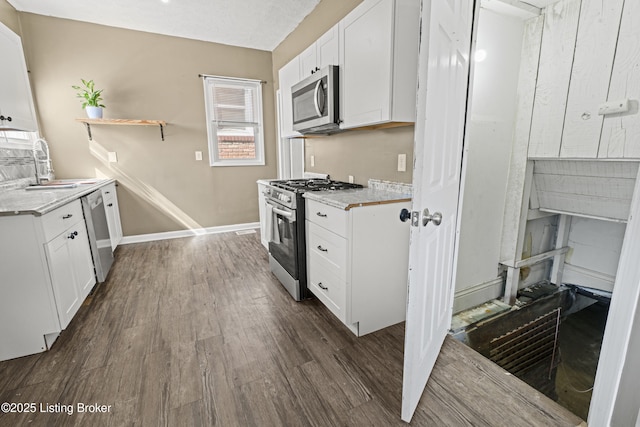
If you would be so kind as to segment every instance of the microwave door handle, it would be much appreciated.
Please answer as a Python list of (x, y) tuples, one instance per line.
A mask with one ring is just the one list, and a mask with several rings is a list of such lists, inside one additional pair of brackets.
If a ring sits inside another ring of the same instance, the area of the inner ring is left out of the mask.
[(319, 92), (321, 88), (322, 82), (322, 80), (319, 80), (316, 85), (314, 92), (314, 106), (318, 117), (322, 117), (322, 112), (319, 105), (318, 98)]

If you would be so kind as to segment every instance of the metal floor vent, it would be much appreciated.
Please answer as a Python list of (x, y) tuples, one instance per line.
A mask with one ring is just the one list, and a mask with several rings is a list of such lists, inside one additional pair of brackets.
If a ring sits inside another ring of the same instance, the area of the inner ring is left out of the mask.
[(557, 360), (556, 354), (558, 341), (558, 334), (560, 322), (560, 308), (557, 308), (501, 336), (491, 340), (489, 348), (489, 359), (514, 375), (519, 376), (540, 363), (549, 363), (549, 370), (550, 374)]
[(244, 230), (236, 231), (235, 233), (240, 236), (241, 235), (255, 234), (256, 232), (256, 230), (254, 229), (247, 229), (249, 230)]

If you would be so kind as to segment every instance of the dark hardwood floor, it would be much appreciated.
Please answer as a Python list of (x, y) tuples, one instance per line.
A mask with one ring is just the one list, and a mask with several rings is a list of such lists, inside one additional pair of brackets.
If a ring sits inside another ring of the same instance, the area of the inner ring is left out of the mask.
[[(268, 270), (267, 255), (256, 234), (240, 235), (230, 233), (122, 246), (116, 251), (116, 261), (107, 281), (99, 286), (49, 352), (0, 363), (0, 402), (71, 405), (75, 413), (46, 413), (0, 414), (1, 426), (63, 426), (70, 425), (105, 426), (403, 426), (400, 420), (404, 327), (403, 323), (357, 339), (316, 300), (295, 303)], [(411, 425), (430, 426), (571, 426), (581, 424), (580, 419), (460, 343), (447, 339)], [(77, 413), (77, 403), (111, 405), (107, 413)]]

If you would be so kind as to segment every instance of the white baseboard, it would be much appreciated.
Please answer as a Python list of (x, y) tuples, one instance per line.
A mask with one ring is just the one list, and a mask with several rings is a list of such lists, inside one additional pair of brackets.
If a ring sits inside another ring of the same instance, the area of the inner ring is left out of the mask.
[(454, 314), (459, 312), (484, 303), (502, 296), (504, 289), (504, 279), (500, 277), (493, 280), (479, 284), (470, 287), (456, 292), (454, 296), (454, 303), (453, 312)]
[(569, 264), (565, 262), (562, 280), (564, 284), (571, 284), (612, 292), (614, 288), (615, 276), (592, 270), (579, 266)]
[(179, 238), (198, 236), (210, 234), (215, 234), (231, 232), (250, 229), (255, 229), (260, 227), (259, 221), (254, 223), (237, 224), (231, 225), (183, 230), (147, 234), (127, 236), (123, 237), (120, 244), (129, 244), (147, 242)]

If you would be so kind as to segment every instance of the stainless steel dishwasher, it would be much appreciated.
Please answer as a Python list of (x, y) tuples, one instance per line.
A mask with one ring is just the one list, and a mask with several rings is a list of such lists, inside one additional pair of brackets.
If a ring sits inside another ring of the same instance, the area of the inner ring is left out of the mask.
[(87, 227), (91, 252), (93, 260), (97, 282), (104, 282), (114, 259), (111, 244), (104, 203), (101, 190), (97, 190), (81, 198), (82, 205)]

